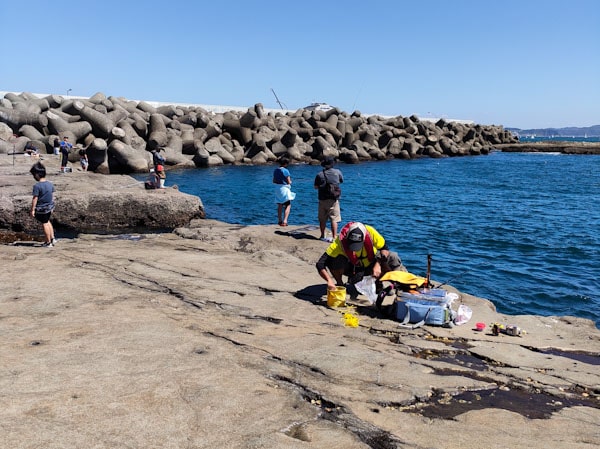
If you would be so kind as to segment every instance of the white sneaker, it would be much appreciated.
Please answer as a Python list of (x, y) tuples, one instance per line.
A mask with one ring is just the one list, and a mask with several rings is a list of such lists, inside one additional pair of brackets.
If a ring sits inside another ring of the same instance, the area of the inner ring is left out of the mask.
[(51, 242), (46, 242), (41, 246), (46, 247), (54, 247), (54, 244)]

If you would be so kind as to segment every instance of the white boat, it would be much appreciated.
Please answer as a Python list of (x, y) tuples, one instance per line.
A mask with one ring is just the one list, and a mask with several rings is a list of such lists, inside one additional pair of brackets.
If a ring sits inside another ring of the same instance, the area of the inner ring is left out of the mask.
[(308, 106), (306, 106), (302, 109), (308, 110), (321, 111), (327, 111), (333, 109), (333, 107), (326, 103), (312, 103)]

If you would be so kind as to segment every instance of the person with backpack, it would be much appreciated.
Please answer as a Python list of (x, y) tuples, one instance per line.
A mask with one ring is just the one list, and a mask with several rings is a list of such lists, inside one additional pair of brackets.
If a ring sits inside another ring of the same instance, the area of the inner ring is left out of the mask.
[[(323, 170), (316, 175), (314, 182), (314, 188), (318, 190), (318, 198), (319, 202), (318, 209), (318, 217), (320, 228), (320, 240), (331, 243), (336, 239), (338, 224), (341, 220), (341, 214), (339, 200), (341, 193), (340, 184), (344, 182), (342, 172), (334, 167), (335, 161), (334, 157), (326, 157), (321, 164)], [(328, 219), (330, 221), (332, 237), (326, 237), (325, 233)]]
[(377, 279), (387, 272), (394, 271), (406, 271), (399, 256), (396, 252), (390, 251), (386, 242), (382, 235), (374, 227), (358, 222), (349, 222), (342, 228), (339, 235), (329, 246), (316, 263), (316, 267), (319, 274), (327, 283), (328, 290), (334, 290), (338, 286), (344, 285), (342, 276), (347, 276), (349, 284), (355, 284), (361, 281), (364, 276), (372, 276)]

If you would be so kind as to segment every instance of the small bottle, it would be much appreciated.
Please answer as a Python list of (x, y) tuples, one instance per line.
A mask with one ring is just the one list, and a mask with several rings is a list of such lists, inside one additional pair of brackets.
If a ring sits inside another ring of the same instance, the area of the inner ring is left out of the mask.
[(514, 325), (508, 325), (506, 328), (505, 332), (507, 335), (516, 336), (520, 336), (522, 333), (523, 332), (518, 326)]

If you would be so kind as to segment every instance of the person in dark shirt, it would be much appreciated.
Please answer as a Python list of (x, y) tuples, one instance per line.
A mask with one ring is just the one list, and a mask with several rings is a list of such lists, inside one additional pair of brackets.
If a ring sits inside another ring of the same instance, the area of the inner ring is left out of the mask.
[[(340, 184), (344, 182), (342, 172), (334, 167), (335, 159), (331, 157), (327, 157), (321, 163), (323, 170), (316, 175), (314, 182), (314, 188), (318, 190), (318, 198), (319, 202), (318, 211), (318, 216), (320, 228), (320, 240), (328, 242), (332, 242), (337, 238), (338, 223), (341, 222), (341, 215), (339, 199), (341, 193)], [(331, 227), (332, 237), (326, 237), (325, 233), (328, 219), (330, 221)]]
[(65, 172), (67, 167), (69, 154), (71, 149), (73, 145), (69, 142), (68, 137), (64, 137), (63, 139), (64, 140), (60, 142), (60, 149), (62, 157), (61, 160), (61, 172)]

